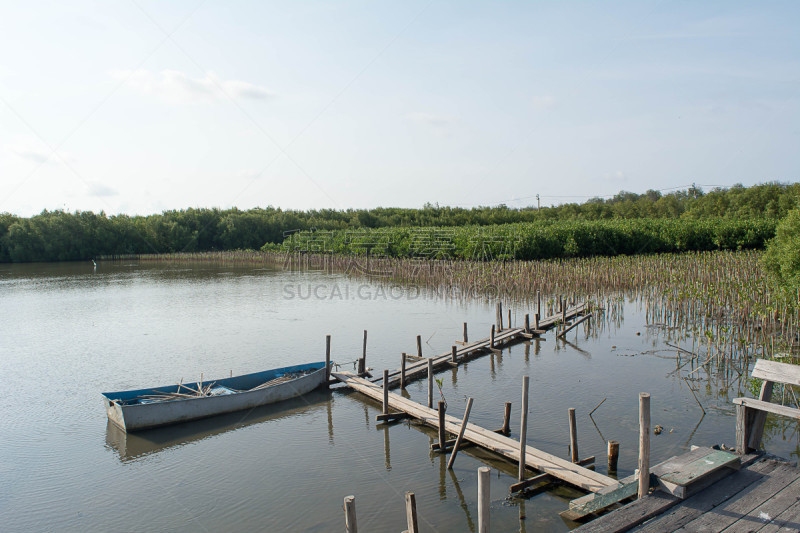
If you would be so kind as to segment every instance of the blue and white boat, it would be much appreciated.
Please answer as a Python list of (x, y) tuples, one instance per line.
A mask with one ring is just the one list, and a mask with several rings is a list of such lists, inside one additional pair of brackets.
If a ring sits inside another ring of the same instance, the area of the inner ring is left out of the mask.
[(305, 394), (322, 385), (326, 379), (325, 362), (308, 363), (222, 379), (135, 390), (102, 393), (108, 419), (126, 432), (134, 431), (198, 419), (278, 402)]

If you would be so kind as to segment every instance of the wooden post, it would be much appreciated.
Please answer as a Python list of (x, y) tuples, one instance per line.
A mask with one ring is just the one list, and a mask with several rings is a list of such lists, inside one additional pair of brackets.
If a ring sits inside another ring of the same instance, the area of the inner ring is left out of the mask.
[(501, 432), (506, 436), (510, 434), (510, 424), (511, 406), (512, 406), (511, 402), (505, 402), (503, 424)]
[(454, 344), (451, 349), (451, 360), (453, 364), (457, 364), (457, 348)]
[(325, 388), (329, 388), (330, 377), (331, 369), (331, 335), (326, 335), (326, 348), (325, 365), (326, 369), (325, 382)]
[(344, 498), (345, 513), (346, 513), (345, 519), (345, 523), (346, 533), (357, 533), (357, 525), (355, 503), (355, 496), (351, 495)]
[(526, 333), (530, 333), (530, 327), (529, 318), (529, 314), (525, 314), (524, 321), (525, 319), (524, 329)]
[(619, 441), (608, 441), (608, 474), (616, 474), (617, 470), (618, 463), (619, 449)]
[(366, 359), (367, 337), (367, 330), (364, 330), (363, 341), (362, 357), (359, 361), (358, 367), (358, 374), (360, 375), (366, 373)]
[(537, 290), (537, 316), (541, 316), (541, 295), (540, 291)]
[(446, 453), (447, 446), (446, 443), (445, 418), (445, 401), (438, 401), (438, 413), (439, 425), (438, 429), (439, 437), (440, 453)]
[(422, 356), (422, 348), (421, 337), (419, 334), (416, 339), (417, 347), (417, 356), (421, 358)]
[(639, 400), (639, 419), (640, 427), (639, 450), (638, 498), (644, 498), (649, 492), (649, 466), (650, 444), (650, 395), (647, 393), (640, 393)]
[(578, 450), (577, 428), (576, 421), (576, 417), (575, 408), (569, 408), (570, 441), (571, 459), (573, 463), (578, 463), (580, 460)]
[(502, 304), (502, 303), (498, 301), (496, 305), (496, 322), (497, 330), (498, 332), (503, 330)]
[(405, 389), (406, 377), (406, 354), (404, 351), (401, 356), (401, 376), (400, 385), (401, 389)]
[(407, 533), (419, 533), (416, 506), (415, 493), (410, 491), (405, 493), (407, 523), (408, 526)]
[(433, 384), (434, 380), (433, 375), (433, 368), (432, 359), (428, 357), (427, 362), (427, 366), (428, 374), (427, 378), (428, 384), (428, 408), (433, 408)]
[(479, 502), (478, 513), (478, 533), (490, 533), (490, 528), (489, 510), (490, 504), (490, 467), (480, 467), (478, 470), (478, 498)]
[(529, 376), (525, 375), (523, 379), (521, 410), (520, 446), (520, 458), (518, 476), (518, 480), (522, 482), (525, 478), (526, 468), (526, 450), (527, 428), (528, 403), (529, 381)]
[(539, 330), (539, 326), (540, 314), (537, 312), (534, 316), (534, 328), (535, 330)]
[[(757, 449), (759, 448), (763, 434), (767, 413), (763, 411), (756, 411), (753, 417), (749, 432), (750, 436), (747, 443), (748, 448)], [(773, 381), (764, 381), (760, 391), (759, 400), (767, 402), (771, 401), (773, 389)], [(746, 453), (746, 451), (740, 453)]]
[(465, 344), (468, 343), (468, 331), (467, 322), (464, 322), (463, 325), (463, 341)]
[(741, 455), (747, 453), (749, 442), (751, 438), (748, 429), (748, 408), (744, 405), (736, 404), (736, 442), (735, 444), (736, 452)]
[(455, 459), (462, 442), (464, 434), (468, 421), (471, 409), (473, 402), (473, 398), (469, 397), (460, 429), (457, 437), (450, 457), (447, 466), (448, 469), (452, 469)]
[(490, 342), (490, 348), (494, 348), (495, 346), (495, 325), (491, 325)]
[(387, 415), (389, 412), (389, 402), (388, 398), (389, 390), (389, 370), (384, 368), (383, 375), (383, 401), (382, 414)]
[(509, 329), (512, 328), (512, 324), (511, 309), (509, 309), (508, 308), (507, 313), (508, 318), (507, 325)]

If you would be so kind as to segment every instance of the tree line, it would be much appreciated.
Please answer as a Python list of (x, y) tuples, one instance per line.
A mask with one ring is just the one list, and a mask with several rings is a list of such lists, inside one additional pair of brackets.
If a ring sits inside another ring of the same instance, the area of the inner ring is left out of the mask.
[(622, 191), (611, 198), (595, 198), (582, 203), (570, 203), (538, 209), (530, 207), (516, 209), (505, 206), (462, 208), (426, 204), (422, 209), (388, 208), (335, 210), (331, 209), (299, 211), (269, 207), (246, 210), (207, 208), (173, 210), (147, 216), (109, 215), (104, 213), (49, 211), (27, 218), (6, 213), (0, 214), (0, 262), (19, 262), (85, 260), (102, 256), (243, 249), (259, 249), (264, 245), (282, 243), (287, 236), (299, 231), (392, 228), (487, 226), (527, 223), (551, 224), (555, 222), (632, 220), (636, 219), (731, 220), (782, 219), (794, 208), (800, 195), (800, 183), (784, 184), (771, 182), (750, 187), (719, 188), (706, 192), (696, 186), (665, 194), (652, 190), (639, 194)]

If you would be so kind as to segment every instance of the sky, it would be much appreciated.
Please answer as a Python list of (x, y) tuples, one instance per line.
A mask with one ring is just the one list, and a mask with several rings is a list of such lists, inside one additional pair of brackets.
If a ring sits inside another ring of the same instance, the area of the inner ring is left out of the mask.
[(672, 190), (696, 184), (705, 187), (798, 181), (800, 169), (800, 2), (674, 1), (589, 2), (363, 1), (86, 1), (56, 2), (0, 0), (0, 211), (25, 216), (56, 209), (144, 215), (188, 207), (315, 209), (328, 208), (421, 207), (426, 203), (466, 207), (503, 204), (514, 207), (561, 204), (625, 191)]

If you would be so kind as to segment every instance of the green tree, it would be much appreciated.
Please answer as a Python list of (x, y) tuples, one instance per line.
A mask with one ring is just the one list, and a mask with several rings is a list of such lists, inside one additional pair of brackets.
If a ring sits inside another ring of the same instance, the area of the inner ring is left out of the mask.
[(781, 286), (790, 291), (800, 291), (800, 206), (794, 208), (782, 222), (778, 225), (775, 237), (768, 243), (767, 250), (762, 260), (766, 269)]

